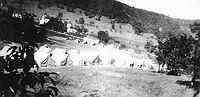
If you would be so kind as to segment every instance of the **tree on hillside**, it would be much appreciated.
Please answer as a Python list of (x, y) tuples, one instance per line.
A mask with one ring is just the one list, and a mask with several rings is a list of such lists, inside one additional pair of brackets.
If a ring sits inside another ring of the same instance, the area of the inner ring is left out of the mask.
[(199, 61), (200, 57), (200, 23), (195, 22), (189, 26), (191, 30), (191, 32), (196, 34), (195, 48), (194, 46), (195, 50), (193, 53), (194, 55), (192, 59), (193, 63), (193, 66), (191, 66), (193, 71), (193, 75), (192, 82), (194, 82), (196, 78), (200, 78), (200, 59)]
[(153, 42), (148, 40), (145, 45), (144, 47), (148, 52), (152, 53), (156, 50), (156, 46), (153, 45)]
[(200, 39), (200, 23), (196, 22), (194, 22), (194, 23), (189, 25), (190, 29), (191, 32), (195, 34), (196, 34), (196, 38)]
[(99, 40), (104, 43), (107, 43), (109, 40), (109, 35), (107, 31), (101, 31), (103, 30), (99, 31), (98, 30), (98, 34), (97, 32)]
[(146, 32), (146, 28), (145, 27), (141, 21), (131, 21), (132, 28), (135, 30), (135, 34), (140, 35), (141, 33), (145, 33)]
[(167, 65), (169, 72), (168, 72), (169, 74), (178, 75), (181, 73), (179, 72), (190, 73), (194, 73), (195, 69), (198, 68), (199, 68), (197, 64), (196, 60), (198, 57), (197, 53), (197, 49), (195, 47), (197, 46), (194, 39), (195, 38), (189, 37), (185, 35), (186, 36), (181, 36), (181, 38), (172, 37), (167, 39), (163, 42), (159, 42), (158, 52), (159, 52), (157, 57), (157, 61), (161, 64), (167, 64)]

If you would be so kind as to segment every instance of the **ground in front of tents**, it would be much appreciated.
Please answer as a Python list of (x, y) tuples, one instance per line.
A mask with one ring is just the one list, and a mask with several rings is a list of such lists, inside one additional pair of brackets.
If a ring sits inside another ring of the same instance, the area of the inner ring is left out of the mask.
[(73, 67), (53, 68), (39, 69), (42, 71), (47, 71), (56, 72), (60, 74), (60, 77), (57, 78), (58, 87), (60, 90), (60, 97), (192, 97), (192, 96), (194, 92), (192, 89), (186, 88), (186, 86), (178, 84), (177, 82), (185, 81), (189, 81), (186, 77), (180, 76), (179, 77), (175, 76), (170, 76), (163, 74), (154, 73), (142, 70), (135, 69), (131, 68), (103, 67), (75, 67), (71, 66)]

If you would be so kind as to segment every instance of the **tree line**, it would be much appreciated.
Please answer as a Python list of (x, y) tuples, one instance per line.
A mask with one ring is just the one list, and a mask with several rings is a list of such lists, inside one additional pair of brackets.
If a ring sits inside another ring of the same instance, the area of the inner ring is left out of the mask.
[(186, 35), (185, 35), (178, 37), (173, 36), (159, 41), (159, 45), (157, 51), (155, 52), (157, 56), (157, 58), (156, 58), (160, 66), (164, 66), (166, 63), (167, 67), (167, 73), (169, 74), (176, 75), (187, 74), (192, 75), (192, 82), (194, 83), (196, 79), (199, 79), (200, 77), (200, 37), (199, 38), (200, 30), (200, 25), (199, 23), (195, 23), (191, 25), (190, 24), (190, 28), (193, 33), (197, 35), (194, 37)]

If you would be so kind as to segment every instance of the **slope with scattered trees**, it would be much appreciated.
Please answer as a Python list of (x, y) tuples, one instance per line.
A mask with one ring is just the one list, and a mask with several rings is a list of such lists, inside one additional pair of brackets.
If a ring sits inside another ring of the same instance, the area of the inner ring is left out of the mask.
[[(136, 8), (127, 5), (119, 2), (115, 0), (83, 0), (38, 0), (34, 0), (39, 2), (38, 8), (43, 9), (56, 5), (58, 7), (64, 9), (65, 7), (63, 6), (67, 6), (66, 10), (73, 13), (75, 8), (80, 8), (84, 10), (86, 16), (90, 18), (97, 16), (99, 21), (101, 17), (102, 16), (106, 16), (110, 18), (110, 19), (114, 19), (114, 22), (121, 23), (130, 23), (137, 34), (144, 33), (151, 33), (155, 34), (159, 38), (165, 38), (173, 36), (178, 36), (178, 37), (184, 33), (189, 33), (189, 24), (192, 22), (188, 20), (174, 19), (164, 15)], [(8, 3), (10, 1), (14, 2), (18, 2), (23, 5), (24, 4), (26, 4), (27, 0), (14, 0), (16, 1), (10, 0), (3, 0), (3, 1)]]
[[(199, 23), (195, 23), (191, 25), (190, 24), (191, 31), (196, 34), (197, 34), (195, 39), (191, 36), (182, 36), (179, 38), (175, 37), (171, 37), (163, 41), (160, 41), (159, 44), (158, 50), (156, 54), (157, 54), (157, 60), (159, 64), (163, 66), (163, 65), (167, 64), (167, 69), (168, 69), (167, 73), (171, 75), (171, 74), (173, 75), (188, 74), (192, 76), (191, 84), (185, 84), (188, 85), (190, 87), (194, 88), (197, 92), (193, 95), (197, 95), (199, 92), (199, 81), (196, 80), (200, 78), (200, 60), (199, 62), (200, 54), (200, 36), (199, 38), (200, 30), (200, 25)], [(192, 96), (195, 97), (197, 96)]]

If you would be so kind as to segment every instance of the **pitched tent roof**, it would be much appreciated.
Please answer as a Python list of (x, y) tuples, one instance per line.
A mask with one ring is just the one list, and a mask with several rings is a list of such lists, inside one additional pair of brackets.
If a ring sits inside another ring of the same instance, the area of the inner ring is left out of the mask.
[(91, 62), (93, 63), (100, 64), (102, 61), (99, 56), (98, 54), (97, 57)]
[(55, 62), (56, 63), (51, 57), (53, 55), (49, 54), (51, 55), (48, 55), (46, 59), (41, 62), (41, 65), (42, 67), (55, 66)]
[(106, 64), (106, 65), (115, 66), (116, 62), (113, 58), (112, 58), (108, 60)]
[(61, 62), (61, 66), (71, 66), (73, 63), (72, 58), (71, 60), (70, 55), (69, 55), (66, 57), (67, 58), (62, 61)]
[(87, 66), (91, 65), (91, 62), (85, 57), (79, 62), (79, 66)]

